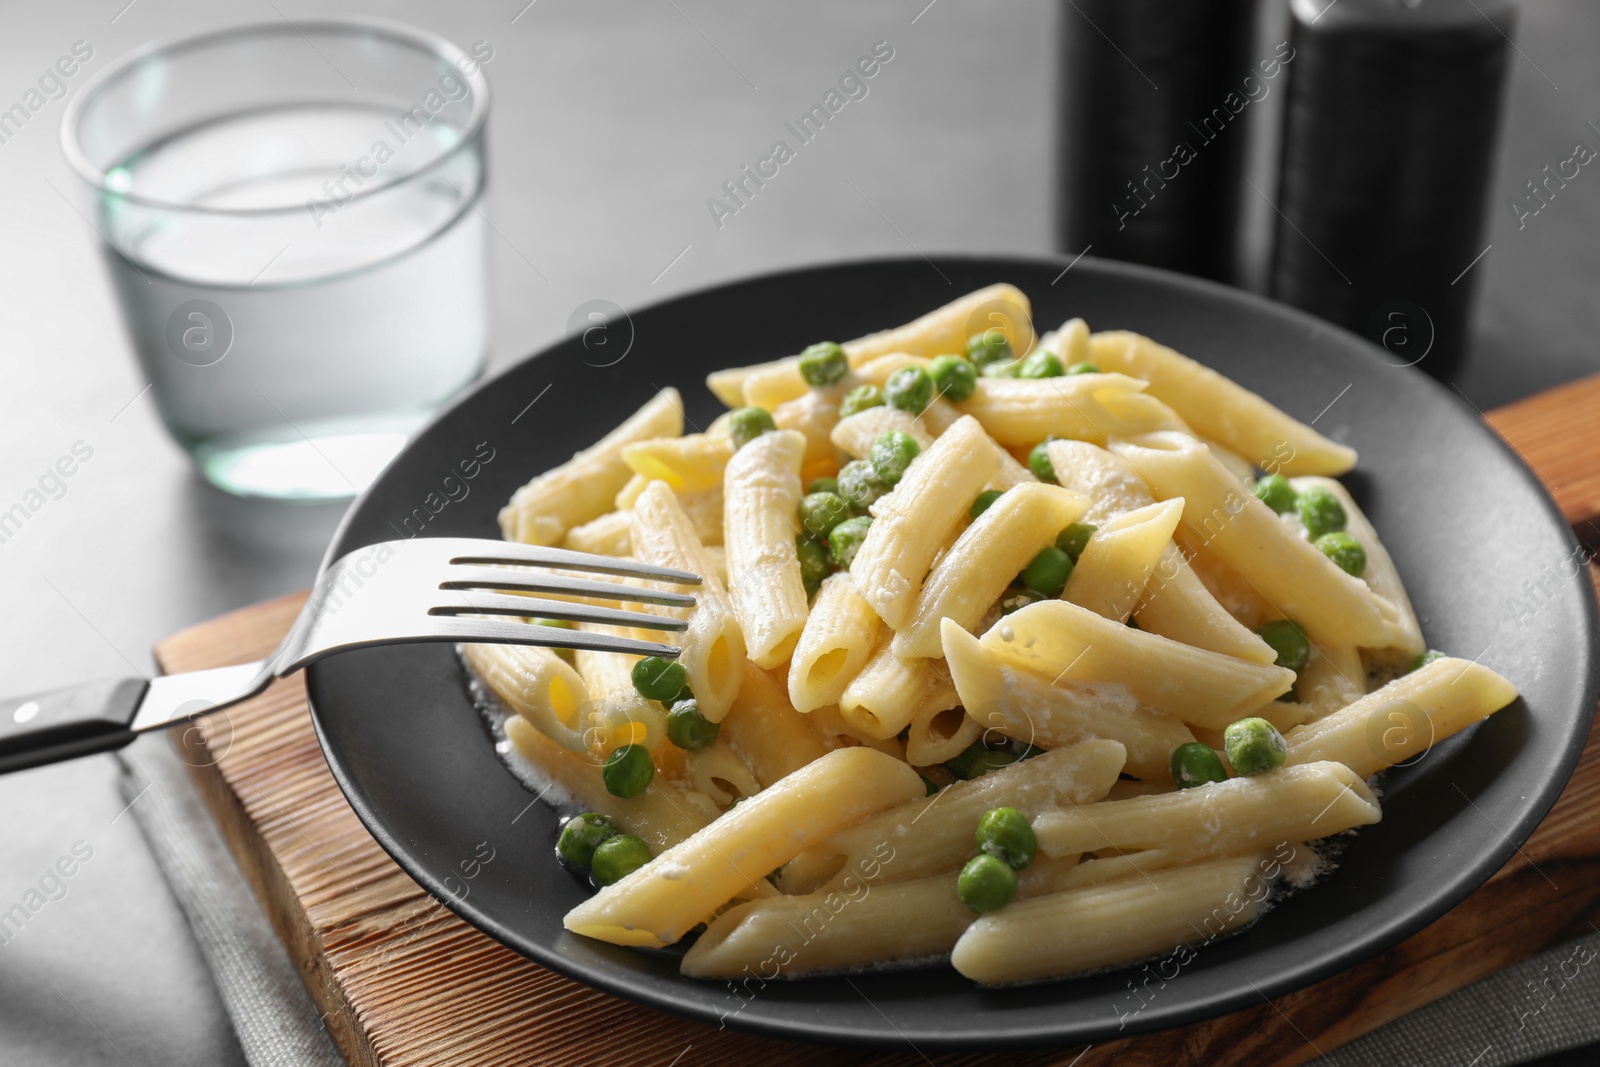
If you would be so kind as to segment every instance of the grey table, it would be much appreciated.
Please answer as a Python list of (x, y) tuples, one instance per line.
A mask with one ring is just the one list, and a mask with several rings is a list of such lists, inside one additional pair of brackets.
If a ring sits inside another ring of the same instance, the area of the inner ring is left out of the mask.
[[(466, 44), (490, 41), (494, 368), (559, 337), (573, 308), (596, 297), (630, 307), (739, 275), (839, 257), (943, 251), (1051, 253), (1054, 61), (1058, 5), (1040, 0), (995, 5), (952, 0), (749, 7), (722, 0), (471, 2), (346, 3), (345, 10), (406, 19)], [(229, 499), (203, 485), (162, 430), (128, 351), (90, 227), (67, 200), (71, 179), (55, 147), (63, 102), (55, 100), (0, 144), (0, 390), (0, 509), (11, 504), (78, 440), (93, 448), (92, 460), (0, 550), (0, 692), (20, 692), (151, 667), (151, 643), (179, 627), (306, 584), (342, 508), (275, 506)], [(61, 855), (92, 850), (60, 896), (0, 945), (0, 1059), (9, 1064), (239, 1063), (240, 1052), (183, 922), (114, 786), (115, 764), (103, 757), (0, 779), (0, 911), (25, 894)], [(1474, 269), (1484, 274), (1476, 347), (1459, 385), (1483, 409), (1600, 368), (1590, 340), (1600, 334), (1599, 176), (1584, 174), (1520, 232), (1508, 202), (1521, 185), (1584, 139), (1600, 146), (1600, 72), (1590, 48), (1600, 36), (1600, 9), (1576, 0), (1545, 0), (1524, 10), (1493, 212), (1492, 249)], [(7, 107), (77, 40), (92, 46), (91, 73), (144, 41), (230, 23), (328, 13), (302, 0), (217, 5), (191, 0), (101, 0), (91, 5), (6, 4), (0, 47), (0, 108)], [(829, 87), (855, 58), (880, 39), (893, 44), (894, 60), (783, 176), (719, 229), (704, 202)], [(1258, 204), (1249, 231), (1259, 235), (1266, 220)]]

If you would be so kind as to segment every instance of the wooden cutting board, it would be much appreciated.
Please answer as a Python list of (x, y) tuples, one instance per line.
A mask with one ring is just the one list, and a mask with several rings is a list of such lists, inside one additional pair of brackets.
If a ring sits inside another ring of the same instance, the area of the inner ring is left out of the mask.
[[(638, 1006), (577, 984), (514, 953), (460, 920), (411, 880), (366, 832), (333, 780), (313, 732), (301, 678), (276, 683), (261, 697), (204, 721), (201, 738), (181, 738), (196, 781), (250, 884), (285, 944), (342, 1052), (352, 1064), (556, 1065), (653, 1063), (673, 1067), (831, 1063), (835, 1065), (980, 1064), (1149, 1067), (1245, 1062), (1282, 1067), (1303, 1063), (1493, 972), (1586, 931), (1600, 918), (1600, 862), (1593, 830), (1600, 822), (1600, 746), (1591, 741), (1561, 799), (1528, 843), (1488, 884), (1427, 929), (1373, 960), (1296, 993), (1206, 1023), (1111, 1043), (986, 1056), (927, 1056), (913, 1047), (887, 1053), (816, 1046), (723, 1030)], [(1600, 376), (1500, 409), (1489, 419), (1540, 473), (1585, 543), (1600, 542), (1600, 389)], [(166, 671), (193, 670), (263, 657), (271, 652), (301, 607), (303, 593), (243, 609), (172, 636), (157, 646), (157, 658)]]

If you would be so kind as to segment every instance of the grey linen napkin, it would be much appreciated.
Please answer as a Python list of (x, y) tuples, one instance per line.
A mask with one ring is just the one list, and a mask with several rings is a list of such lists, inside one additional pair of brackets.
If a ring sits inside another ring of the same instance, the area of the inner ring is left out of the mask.
[[(164, 737), (150, 737), (124, 751), (123, 791), (128, 800), (145, 793), (131, 808), (192, 927), (252, 1067), (338, 1067), (343, 1064), (293, 966), (232, 859), (179, 758)], [(1600, 929), (1425, 1006), (1337, 1050), (1317, 1050), (1316, 1063), (1340, 1067), (1504, 1067), (1600, 1040)]]
[(336, 1049), (295, 968), (244, 879), (167, 736), (157, 734), (132, 745), (121, 753), (123, 794), (192, 929), (251, 1067), (343, 1067), (345, 1062)]

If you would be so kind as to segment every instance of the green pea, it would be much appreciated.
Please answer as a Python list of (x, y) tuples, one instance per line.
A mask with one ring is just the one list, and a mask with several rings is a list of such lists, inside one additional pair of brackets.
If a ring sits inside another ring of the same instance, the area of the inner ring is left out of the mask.
[(937, 394), (953, 402), (960, 402), (970, 397), (974, 391), (977, 378), (977, 369), (971, 361), (959, 355), (941, 355), (934, 358), (928, 369)]
[(828, 542), (830, 551), (834, 560), (841, 568), (848, 570), (866, 537), (872, 523), (871, 516), (861, 516), (841, 522), (830, 532)]
[(718, 739), (721, 724), (709, 722), (703, 714), (697, 701), (691, 698), (673, 704), (667, 718), (666, 732), (669, 741), (678, 747), (687, 751), (696, 751), (706, 748)]
[(982, 854), (968, 861), (957, 878), (957, 891), (962, 902), (972, 911), (981, 914), (997, 911), (1011, 902), (1017, 893), (1017, 877), (1011, 867), (992, 855)]
[(1253, 491), (1255, 496), (1275, 512), (1281, 514), (1296, 509), (1298, 495), (1285, 477), (1275, 473), (1266, 476), (1256, 482)]
[(1309, 640), (1299, 624), (1291, 620), (1284, 619), (1265, 623), (1254, 631), (1276, 652), (1276, 665), (1297, 672), (1303, 671), (1309, 661), (1311, 649)]
[(595, 849), (591, 865), (592, 876), (597, 884), (602, 887), (614, 884), (649, 862), (652, 858), (648, 846), (638, 837), (625, 834), (619, 834), (608, 839)]
[(828, 386), (841, 380), (849, 371), (848, 359), (842, 347), (832, 342), (822, 342), (808, 346), (799, 356), (799, 368), (802, 378), (811, 386), (817, 388)]
[(797, 556), (799, 560), (802, 580), (808, 599), (814, 596), (822, 583), (832, 572), (832, 567), (827, 550), (821, 542), (800, 535), (796, 540)]
[[(569, 620), (565, 620), (538, 618), (534, 618), (530, 620), (533, 624), (563, 629), (576, 629), (576, 624)], [(575, 661), (574, 650), (567, 648), (552, 648), (556, 655), (570, 664)]]
[(980, 366), (1009, 363), (1013, 360), (1013, 350), (1004, 333), (997, 329), (990, 329), (970, 337), (967, 343), (967, 356), (974, 363)]
[(1011, 589), (1000, 601), (1001, 615), (1008, 615), (1016, 611), (1047, 598), (1029, 589)]
[(647, 699), (665, 701), (672, 699), (686, 685), (686, 671), (683, 665), (675, 660), (669, 660), (651, 655), (636, 662), (631, 670), (631, 680), (637, 692)]
[(1024, 379), (1042, 379), (1063, 376), (1065, 371), (1062, 361), (1055, 354), (1045, 350), (1038, 350), (1026, 357), (1018, 367), (1017, 377)]
[(614, 822), (606, 815), (591, 812), (576, 815), (564, 823), (556, 845), (557, 854), (568, 863), (581, 868), (589, 868), (596, 847), (619, 832)]
[(864, 514), (870, 506), (889, 491), (890, 487), (881, 480), (871, 462), (864, 460), (855, 460), (848, 463), (841, 469), (838, 480), (840, 494), (855, 512)]
[(875, 438), (870, 447), (869, 460), (879, 479), (886, 485), (893, 486), (899, 483), (911, 463), (920, 452), (920, 447), (914, 438), (902, 431), (888, 431)]
[(1091, 362), (1082, 362), (1071, 365), (1066, 371), (1067, 375), (1093, 374), (1100, 373), (1100, 368), (1095, 364)]
[(669, 709), (673, 706), (686, 700), (690, 700), (695, 699), (691, 687), (686, 684), (670, 701), (664, 702)]
[(1051, 436), (1040, 442), (1029, 452), (1028, 465), (1032, 472), (1040, 481), (1053, 484), (1056, 482), (1056, 475), (1051, 461), (1047, 452), (1047, 445), (1058, 438)]
[(1414, 671), (1440, 659), (1447, 658), (1448, 654), (1437, 650), (1429, 649), (1414, 659), (1411, 664), (1409, 670)]
[(939, 791), (939, 785), (927, 776), (919, 773), (919, 776), (924, 784), (925, 788), (925, 796), (932, 796)]
[(1097, 525), (1082, 523), (1073, 523), (1058, 533), (1055, 546), (1067, 554), (1076, 564), (1090, 539), (1097, 530)]
[(1017, 756), (1007, 749), (989, 749), (981, 739), (974, 742), (955, 757), (943, 764), (952, 776), (960, 780), (969, 780), (1017, 761)]
[(807, 494), (823, 492), (838, 493), (838, 483), (836, 478), (823, 477), (815, 479), (806, 487)]
[(849, 390), (841, 400), (839, 414), (843, 418), (877, 406), (883, 406), (886, 402), (883, 390), (875, 385), (860, 385)]
[(975, 520), (982, 514), (997, 500), (1003, 495), (1003, 490), (990, 489), (983, 492), (975, 499), (969, 509), (969, 515), (971, 519)]
[(734, 410), (730, 415), (729, 430), (737, 450), (763, 434), (775, 430), (776, 426), (771, 415), (766, 409), (756, 406), (749, 406)]
[(1287, 751), (1286, 741), (1273, 725), (1262, 718), (1250, 717), (1232, 723), (1224, 730), (1224, 745), (1229, 764), (1238, 775), (1252, 775), (1275, 769), (1284, 763)]
[(604, 763), (602, 770), (604, 783), (608, 791), (613, 795), (626, 798), (637, 796), (648, 788), (654, 776), (654, 764), (650, 753), (643, 745), (629, 744), (615, 749)]
[(1213, 749), (1201, 742), (1190, 742), (1178, 746), (1173, 750), (1170, 760), (1170, 771), (1173, 781), (1179, 790), (1227, 780), (1228, 776), (1222, 761)]
[(1029, 563), (1020, 575), (1022, 585), (1046, 598), (1059, 596), (1071, 575), (1074, 565), (1070, 556), (1052, 544), (1041, 550)]
[(1326, 533), (1343, 530), (1347, 521), (1345, 512), (1337, 497), (1323, 486), (1313, 485), (1297, 495), (1296, 510), (1308, 536), (1314, 540)]
[(1047, 749), (1028, 743), (1013, 741), (1012, 746), (1017, 761), (1021, 761), (1034, 758), (1045, 753)]
[(932, 401), (934, 394), (934, 383), (928, 373), (920, 367), (904, 367), (890, 376), (884, 390), (887, 401), (890, 405), (915, 415), (920, 415)]
[(1024, 869), (1033, 862), (1037, 849), (1036, 835), (1026, 816), (1014, 807), (999, 807), (988, 811), (979, 820), (974, 836), (978, 851), (1001, 860), (1013, 869)]
[(798, 515), (802, 529), (809, 537), (824, 539), (833, 527), (851, 515), (848, 502), (835, 491), (810, 492), (799, 502)]
[(1348, 574), (1357, 577), (1361, 576), (1367, 566), (1367, 556), (1364, 549), (1356, 538), (1343, 530), (1324, 534), (1315, 539), (1314, 546)]

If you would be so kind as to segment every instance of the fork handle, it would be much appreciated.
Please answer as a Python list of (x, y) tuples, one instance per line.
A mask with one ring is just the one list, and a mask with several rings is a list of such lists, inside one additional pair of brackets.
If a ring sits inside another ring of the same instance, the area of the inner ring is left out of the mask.
[(0, 698), (0, 774), (119, 748), (131, 741), (135, 735), (131, 726), (149, 683), (140, 677), (98, 681), (18, 698)]

